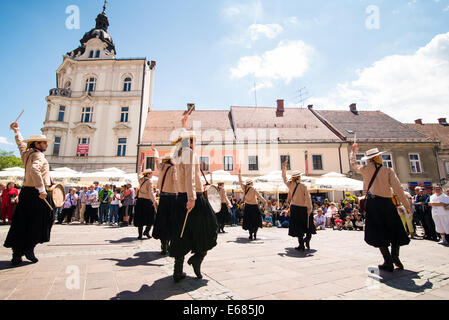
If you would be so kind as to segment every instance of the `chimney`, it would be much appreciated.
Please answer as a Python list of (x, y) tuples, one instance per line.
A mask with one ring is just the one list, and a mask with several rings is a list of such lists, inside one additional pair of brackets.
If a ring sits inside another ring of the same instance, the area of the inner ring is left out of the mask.
[(276, 116), (279, 117), (283, 117), (284, 111), (285, 111), (284, 106), (284, 100), (277, 100), (277, 105)]
[(444, 126), (448, 126), (448, 124), (446, 120), (446, 118), (439, 118), (438, 120), (439, 124)]
[(187, 109), (188, 113), (190, 111), (195, 111), (195, 104), (191, 103), (188, 103), (187, 105)]
[(423, 119), (417, 119), (416, 121), (415, 119), (415, 124), (422, 125), (423, 125), (422, 120)]
[(308, 109), (310, 110), (313, 109), (313, 105), (308, 105)]
[(357, 115), (358, 113), (356, 103), (352, 103), (349, 107), (351, 112)]

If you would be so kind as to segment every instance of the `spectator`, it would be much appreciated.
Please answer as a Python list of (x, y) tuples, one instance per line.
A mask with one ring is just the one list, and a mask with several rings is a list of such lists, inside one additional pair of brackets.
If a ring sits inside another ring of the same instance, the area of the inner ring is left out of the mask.
[(351, 218), (352, 217), (348, 216), (347, 215), (346, 220), (343, 226), (343, 230), (353, 230), (354, 228), (353, 224), (351, 220)]
[(281, 228), (289, 228), (289, 218), (290, 220), (289, 212), (288, 208), (286, 208), (281, 211), (278, 222), (278, 227)]
[(70, 224), (72, 220), (73, 214), (77, 204), (77, 197), (75, 191), (75, 189), (71, 188), (70, 187), (69, 192), (66, 196), (65, 199), (62, 211), (61, 220), (58, 220), (59, 224), (66, 222), (68, 224)]
[(86, 204), (88, 188), (84, 186), (81, 190), (80, 193), (79, 197), (80, 207), (80, 223), (85, 223), (85, 218)]
[(338, 213), (338, 210), (334, 203), (330, 203), (330, 205), (327, 210), (326, 215), (326, 219), (327, 227), (332, 227), (333, 225), (333, 221)]
[(271, 216), (269, 212), (267, 210), (265, 213), (265, 217), (263, 222), (263, 226), (266, 227), (272, 227), (273, 225), (273, 221)]
[[(1, 183), (0, 184), (0, 214), (1, 214), (1, 210), (2, 196), (3, 190), (5, 190), (5, 186)], [(1, 215), (0, 216), (0, 223), (3, 224), (3, 220)]]
[(430, 206), (429, 207), (430, 196), (424, 192), (424, 189), (420, 187), (416, 187), (415, 190), (417, 193), (414, 200), (415, 214), (416, 223), (422, 222), (421, 223), (424, 229), (424, 239), (434, 241), (438, 241), (438, 236), (435, 229), (435, 223), (432, 217), (432, 210)]
[(97, 205), (98, 201), (98, 193), (95, 189), (95, 185), (91, 185), (88, 192), (87, 192), (85, 220), (87, 225), (88, 224), (92, 224), (96, 221), (98, 221), (98, 209)]
[(16, 206), (18, 202), (18, 198), (19, 194), (18, 189), (15, 188), (15, 186), (14, 182), (9, 182), (6, 187), (7, 188), (2, 191), (1, 212), (1, 219), (3, 222), (3, 224), (11, 224)]
[(326, 218), (323, 214), (323, 213), (322, 209), (318, 209), (317, 211), (316, 209), (316, 213), (314, 216), (314, 221), (316, 228), (316, 230), (325, 230), (326, 226)]
[(364, 231), (365, 225), (364, 221), (361, 215), (357, 213), (356, 218), (354, 225), (354, 230)]
[(334, 230), (338, 230), (341, 231), (343, 226), (343, 221), (337, 213), (335, 220), (334, 221)]
[(94, 185), (94, 189), (97, 193), (98, 194), (101, 190), (100, 186), (99, 188), (99, 183), (100, 182), (96, 181), (92, 184)]
[(432, 216), (436, 226), (436, 230), (441, 236), (441, 240), (439, 244), (447, 245), (448, 243), (446, 235), (449, 235), (449, 196), (444, 194), (441, 186), (434, 186), (434, 194), (430, 198), (429, 205), (432, 209)]
[(109, 209), (112, 193), (108, 184), (106, 184), (103, 189), (99, 192), (99, 196), (98, 197), (100, 202), (99, 217), (99, 224), (102, 224), (107, 222), (109, 214)]
[(110, 225), (118, 225), (119, 218), (118, 213), (120, 206), (120, 196), (119, 189), (115, 188), (112, 194), (110, 199), (109, 214), (108, 220)]
[(231, 206), (232, 204), (231, 211), (232, 218), (231, 221), (231, 225), (234, 226), (232, 227), (237, 226), (238, 222), (237, 212), (238, 208), (237, 203), (235, 199), (236, 198), (231, 198)]

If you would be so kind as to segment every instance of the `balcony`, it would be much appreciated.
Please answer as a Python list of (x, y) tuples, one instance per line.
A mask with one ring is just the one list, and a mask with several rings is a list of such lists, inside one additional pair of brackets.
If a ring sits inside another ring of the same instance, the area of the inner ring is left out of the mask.
[(54, 88), (49, 91), (49, 96), (58, 96), (67, 97), (71, 97), (71, 91), (70, 89)]

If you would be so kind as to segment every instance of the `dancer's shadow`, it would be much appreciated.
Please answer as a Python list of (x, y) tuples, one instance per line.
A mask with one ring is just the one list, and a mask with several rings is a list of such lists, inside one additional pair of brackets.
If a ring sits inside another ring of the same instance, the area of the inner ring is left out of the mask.
[[(417, 293), (421, 293), (425, 291), (433, 288), (433, 284), (428, 280), (430, 279), (421, 278), (418, 273), (413, 271), (407, 270), (397, 270), (397, 269), (393, 272), (388, 272), (380, 270), (375, 267), (371, 267), (367, 269), (371, 274), (369, 277), (386, 285), (393, 288), (400, 290)], [(419, 280), (426, 280), (421, 286), (415, 283), (414, 279)]]
[(25, 260), (23, 260), (22, 263), (16, 266), (13, 266), (10, 261), (0, 261), (0, 270), (14, 269), (17, 268), (26, 266), (31, 264), (33, 263)]
[(226, 242), (229, 243), (235, 243), (242, 244), (253, 243), (259, 241), (259, 239), (255, 240), (250, 240), (249, 238), (239, 237), (234, 240), (230, 240)]
[(304, 258), (313, 256), (314, 254), (317, 250), (313, 249), (303, 251), (299, 251), (293, 248), (285, 248), (286, 253), (278, 253), (278, 255), (280, 255), (282, 257), (288, 256), (289, 257)]
[(149, 262), (151, 262), (162, 258), (165, 257), (159, 253), (161, 252), (139, 252), (133, 255), (135, 256), (125, 259), (107, 258), (101, 259), (104, 260), (115, 261), (118, 263), (115, 265), (122, 267), (146, 266), (163, 266), (163, 264), (154, 264)]
[(149, 239), (147, 238), (141, 239), (143, 240), (138, 240), (137, 237), (127, 237), (117, 240), (106, 240), (104, 241), (109, 241), (109, 243), (114, 244), (126, 243), (133, 242), (141, 241)]
[(204, 279), (199, 279), (188, 277), (180, 282), (179, 283), (175, 283), (172, 276), (167, 276), (167, 277), (157, 280), (150, 286), (144, 284), (137, 292), (127, 291), (123, 291), (119, 293), (114, 297), (111, 298), (111, 300), (164, 300), (172, 296), (183, 294), (192, 291), (194, 291), (202, 287), (207, 285), (208, 280)]

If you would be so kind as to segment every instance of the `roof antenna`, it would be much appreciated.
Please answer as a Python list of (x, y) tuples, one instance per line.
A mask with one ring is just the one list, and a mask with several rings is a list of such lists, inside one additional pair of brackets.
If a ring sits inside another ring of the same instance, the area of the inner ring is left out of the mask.
[(108, 0), (104, 0), (104, 3), (103, 10), (102, 14), (105, 14), (106, 8), (106, 6), (108, 2)]
[(257, 109), (257, 91), (256, 82), (254, 79), (254, 86), (255, 100), (255, 106)]

